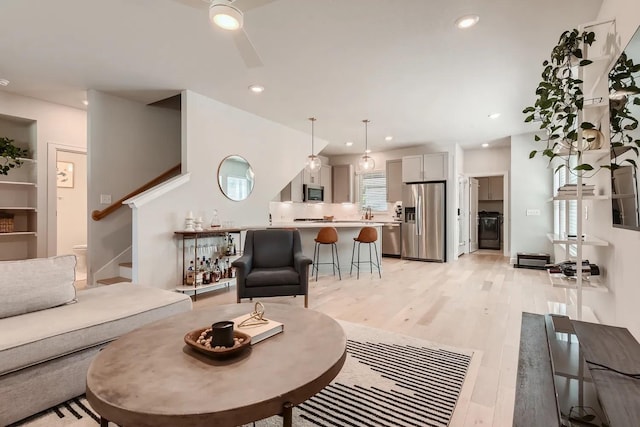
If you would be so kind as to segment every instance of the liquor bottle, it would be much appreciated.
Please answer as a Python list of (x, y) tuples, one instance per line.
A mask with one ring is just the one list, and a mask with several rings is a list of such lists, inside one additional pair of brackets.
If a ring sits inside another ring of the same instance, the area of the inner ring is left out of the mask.
[(221, 271), (219, 265), (218, 260), (217, 258), (215, 262), (214, 273), (215, 281), (218, 282), (220, 281), (221, 277)]
[(196, 286), (204, 284), (203, 283), (203, 276), (204, 268), (201, 261), (200, 264), (200, 265), (196, 273)]
[(194, 260), (190, 261), (190, 265), (188, 268), (186, 276), (186, 281), (187, 285), (193, 285), (196, 283), (195, 282)]
[(227, 258), (226, 263), (226, 268), (227, 278), (232, 278), (232, 274), (230, 262), (229, 258)]

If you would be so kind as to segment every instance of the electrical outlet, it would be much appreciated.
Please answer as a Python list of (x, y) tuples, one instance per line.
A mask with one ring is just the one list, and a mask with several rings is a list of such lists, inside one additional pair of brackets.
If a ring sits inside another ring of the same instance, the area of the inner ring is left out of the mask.
[(527, 209), (526, 212), (526, 216), (540, 216), (540, 210), (538, 209)]
[(112, 203), (112, 199), (111, 195), (107, 194), (101, 194), (100, 197), (100, 204), (107, 204), (107, 205)]

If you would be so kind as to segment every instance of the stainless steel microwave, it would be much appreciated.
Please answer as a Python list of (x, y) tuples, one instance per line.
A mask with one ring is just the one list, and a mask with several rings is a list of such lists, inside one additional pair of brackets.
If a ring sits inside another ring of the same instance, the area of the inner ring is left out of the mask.
[(324, 186), (313, 185), (303, 184), (303, 202), (324, 202)]

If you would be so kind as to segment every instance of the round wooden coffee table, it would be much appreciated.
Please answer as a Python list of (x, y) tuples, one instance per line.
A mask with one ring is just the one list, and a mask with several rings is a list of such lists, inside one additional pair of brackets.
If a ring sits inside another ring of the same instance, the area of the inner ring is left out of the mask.
[(346, 337), (340, 325), (329, 317), (316, 311), (279, 304), (266, 304), (265, 317), (284, 323), (284, 332), (256, 344), (241, 354), (225, 360), (217, 360), (196, 352), (184, 343), (183, 338), (187, 332), (223, 320), (228, 320), (253, 311), (254, 303), (217, 306), (178, 315), (151, 324), (127, 334), (110, 344), (96, 356), (88, 370), (86, 396), (91, 405), (102, 417), (101, 425), (106, 425), (108, 420), (123, 426), (185, 427), (196, 426), (236, 426), (279, 414), (284, 415), (284, 425), (290, 425), (292, 407), (305, 401), (330, 383), (343, 366), (346, 355)]

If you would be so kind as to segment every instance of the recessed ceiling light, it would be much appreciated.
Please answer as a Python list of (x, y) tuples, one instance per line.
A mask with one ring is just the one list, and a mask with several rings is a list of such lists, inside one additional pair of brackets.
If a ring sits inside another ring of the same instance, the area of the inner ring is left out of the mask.
[(371, 149), (366, 149), (365, 152), (366, 153), (368, 154), (371, 153)]
[(459, 18), (455, 21), (455, 24), (458, 28), (463, 29), (469, 28), (477, 24), (479, 20), (479, 16), (477, 15), (466, 15)]
[(83, 100), (82, 103), (86, 106), (88, 106), (89, 103), (88, 100)]
[(498, 119), (496, 118), (500, 117), (501, 113), (496, 113), (498, 112), (490, 114), (487, 116), (491, 119)]
[(344, 144), (347, 146), (352, 146), (353, 144), (353, 142), (349, 141)]
[(483, 142), (482, 147), (485, 148), (489, 147), (489, 144), (488, 143), (484, 143)]
[(385, 139), (385, 141), (389, 141), (393, 140), (393, 136), (386, 136)]
[(10, 82), (9, 80), (5, 79), (0, 79), (0, 86), (8, 86)]
[(252, 92), (257, 93), (261, 93), (265, 90), (263, 86), (254, 84), (254, 85), (249, 86), (249, 88)]

